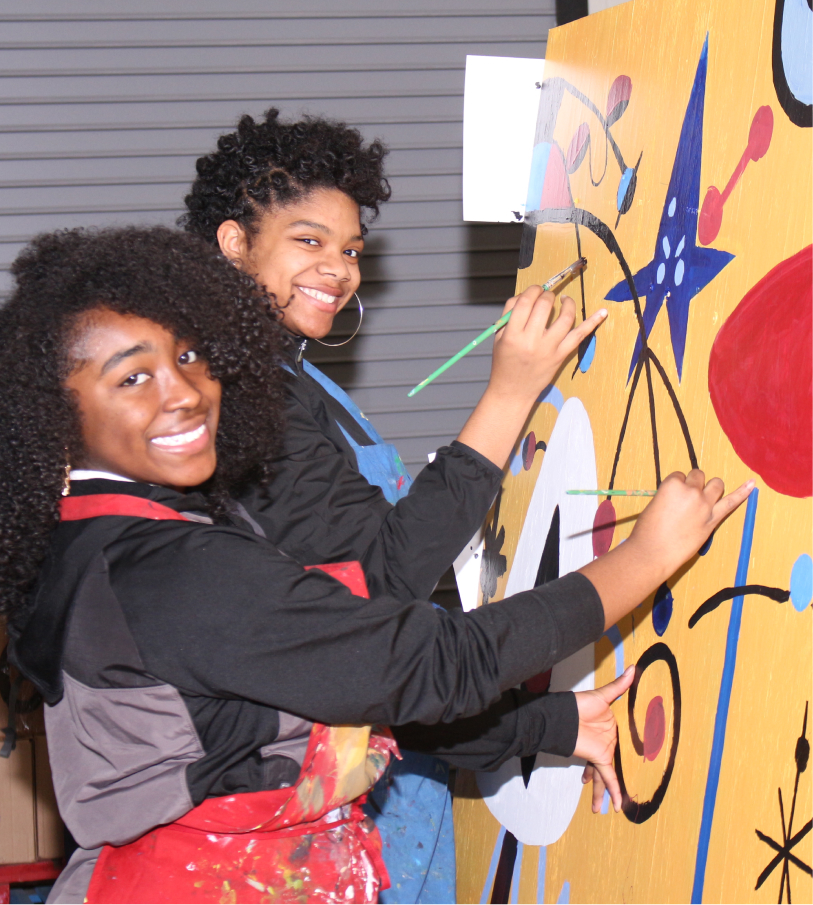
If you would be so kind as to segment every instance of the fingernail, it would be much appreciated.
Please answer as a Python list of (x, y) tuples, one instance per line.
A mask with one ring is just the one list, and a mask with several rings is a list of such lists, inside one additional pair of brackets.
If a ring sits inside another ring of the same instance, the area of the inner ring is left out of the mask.
[(605, 318), (608, 316), (608, 310), (606, 309), (601, 309), (599, 312), (600, 315)]

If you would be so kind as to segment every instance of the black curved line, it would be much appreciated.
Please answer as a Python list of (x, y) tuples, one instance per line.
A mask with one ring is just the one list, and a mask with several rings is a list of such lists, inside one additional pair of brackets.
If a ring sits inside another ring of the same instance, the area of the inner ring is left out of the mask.
[(656, 475), (656, 489), (660, 486), (661, 480), (659, 450), (657, 432), (655, 407), (650, 364), (649, 348), (647, 348), (644, 358), (644, 365), (646, 372), (648, 388), (649, 406), (653, 446), (653, 450)]
[(785, 0), (776, 0), (773, 28), (772, 63), (773, 82), (777, 98), (784, 111), (793, 124), (799, 127), (806, 128), (813, 127), (813, 105), (805, 104), (797, 99), (793, 94), (787, 81), (781, 49), (782, 42), (781, 37)]
[(642, 316), (642, 310), (631, 270), (611, 229), (591, 212), (575, 207), (570, 208), (548, 208), (526, 214), (526, 221), (534, 227), (546, 222), (579, 224), (586, 227), (603, 242), (610, 253), (616, 257), (624, 275), (631, 293), (642, 347), (639, 359), (643, 359), (646, 372), (653, 443), (657, 487), (660, 482), (660, 466), (655, 413), (654, 393), (648, 357), (649, 348)]
[(649, 348), (647, 354), (657, 369), (672, 402), (687, 446), (687, 450), (692, 468), (694, 469), (698, 468), (698, 462), (689, 431), (687, 422), (674, 390), (662, 365), (659, 361), (654, 352)]
[[(630, 413), (635, 391), (643, 366), (643, 360), (639, 358), (634, 374), (623, 421), (619, 434), (618, 442), (610, 479), (608, 489), (613, 489), (617, 469), (620, 459), (620, 455)], [(608, 501), (611, 498), (607, 497)]]
[(690, 618), (688, 622), (689, 628), (693, 628), (702, 617), (712, 612), (724, 602), (740, 596), (753, 595), (763, 596), (780, 603), (786, 602), (790, 597), (790, 591), (778, 588), (759, 585), (747, 585), (743, 586), (726, 588), (714, 594), (701, 605)]
[(609, 151), (608, 142), (609, 138), (606, 129), (605, 132), (605, 167), (599, 179), (595, 180), (593, 175), (592, 160), (592, 142), (588, 137), (588, 163), (591, 183), (594, 187), (598, 187), (603, 181), (606, 175), (609, 159)]
[(662, 642), (657, 642), (645, 651), (636, 664), (634, 681), (628, 693), (628, 707), (630, 732), (636, 753), (643, 754), (643, 746), (634, 721), (634, 708), (640, 678), (648, 667), (661, 660), (667, 664), (670, 674), (673, 696), (673, 721), (672, 741), (666, 768), (660, 783), (651, 799), (645, 802), (635, 802), (629, 796), (624, 780), (619, 745), (615, 749), (614, 764), (622, 795), (622, 811), (629, 821), (636, 824), (643, 823), (655, 814), (663, 802), (674, 768), (679, 741), (681, 720), (681, 695), (679, 675), (676, 659), (668, 646)]

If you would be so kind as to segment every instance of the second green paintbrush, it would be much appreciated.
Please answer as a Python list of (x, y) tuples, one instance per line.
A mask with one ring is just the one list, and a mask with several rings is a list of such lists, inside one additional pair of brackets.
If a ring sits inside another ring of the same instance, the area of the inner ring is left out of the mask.
[(657, 491), (643, 490), (624, 490), (602, 489), (595, 490), (589, 489), (572, 489), (565, 492), (570, 495), (588, 495), (611, 496), (627, 496), (650, 497), (654, 496)]
[[(491, 325), (462, 349), (416, 386), (408, 393), (408, 397), (412, 397), (463, 357), (507, 324), (512, 312), (510, 311), (505, 314), (495, 323)], [(575, 262), (545, 282), (541, 288), (545, 291), (549, 291), (563, 281), (583, 268), (587, 263), (586, 258), (582, 257)]]

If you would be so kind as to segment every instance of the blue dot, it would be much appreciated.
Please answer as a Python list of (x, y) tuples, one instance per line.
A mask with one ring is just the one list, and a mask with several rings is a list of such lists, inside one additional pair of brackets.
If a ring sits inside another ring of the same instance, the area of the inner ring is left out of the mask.
[(674, 600), (671, 591), (665, 582), (658, 589), (655, 595), (655, 599), (652, 614), (654, 630), (658, 636), (662, 636), (665, 632), (672, 617)]
[(661, 263), (658, 268), (656, 276), (657, 283), (660, 284), (663, 282), (665, 274), (665, 264)]
[(813, 559), (807, 554), (801, 554), (793, 565), (790, 580), (790, 590), (791, 600), (795, 609), (800, 612), (807, 608), (813, 597)]
[(675, 252), (676, 256), (680, 255), (684, 247), (685, 243), (685, 236), (683, 236), (680, 241)]
[(594, 334), (591, 338), (584, 355), (579, 363), (579, 368), (582, 373), (586, 373), (592, 364), (595, 355), (596, 345), (596, 338)]
[(624, 205), (627, 191), (631, 180), (636, 171), (632, 168), (628, 167), (625, 171), (620, 181), (617, 196), (617, 210), (620, 211)]
[(682, 283), (684, 276), (685, 266), (682, 258), (678, 260), (675, 269), (675, 285), (678, 286)]
[(672, 217), (674, 215), (676, 208), (676, 197), (673, 197), (669, 205), (668, 212), (669, 217)]
[(700, 556), (705, 556), (709, 551), (712, 545), (714, 537), (714, 532), (713, 532), (699, 550), (698, 552)]
[(668, 237), (664, 236), (662, 241), (662, 245), (665, 256), (668, 260), (671, 252), (670, 244), (668, 238)]

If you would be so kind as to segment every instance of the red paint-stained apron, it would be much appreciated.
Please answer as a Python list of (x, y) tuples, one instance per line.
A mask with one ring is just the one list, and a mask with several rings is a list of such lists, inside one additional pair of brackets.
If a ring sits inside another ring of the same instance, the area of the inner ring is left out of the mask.
[[(382, 727), (313, 725), (300, 776), (293, 787), (208, 799), (171, 824), (155, 828), (126, 846), (104, 846), (95, 867), (85, 902), (94, 903), (375, 903), (379, 890), (389, 888), (389, 879), (381, 855), (381, 841), (377, 830), (361, 809), (366, 793), (384, 771), (391, 756), (400, 756), (390, 731)], [(185, 520), (183, 516), (156, 502), (114, 493), (63, 499), (61, 519), (72, 520), (107, 515), (135, 516), (160, 520)], [(368, 596), (363, 574), (358, 562), (310, 567), (323, 569), (348, 585), (357, 596)]]

